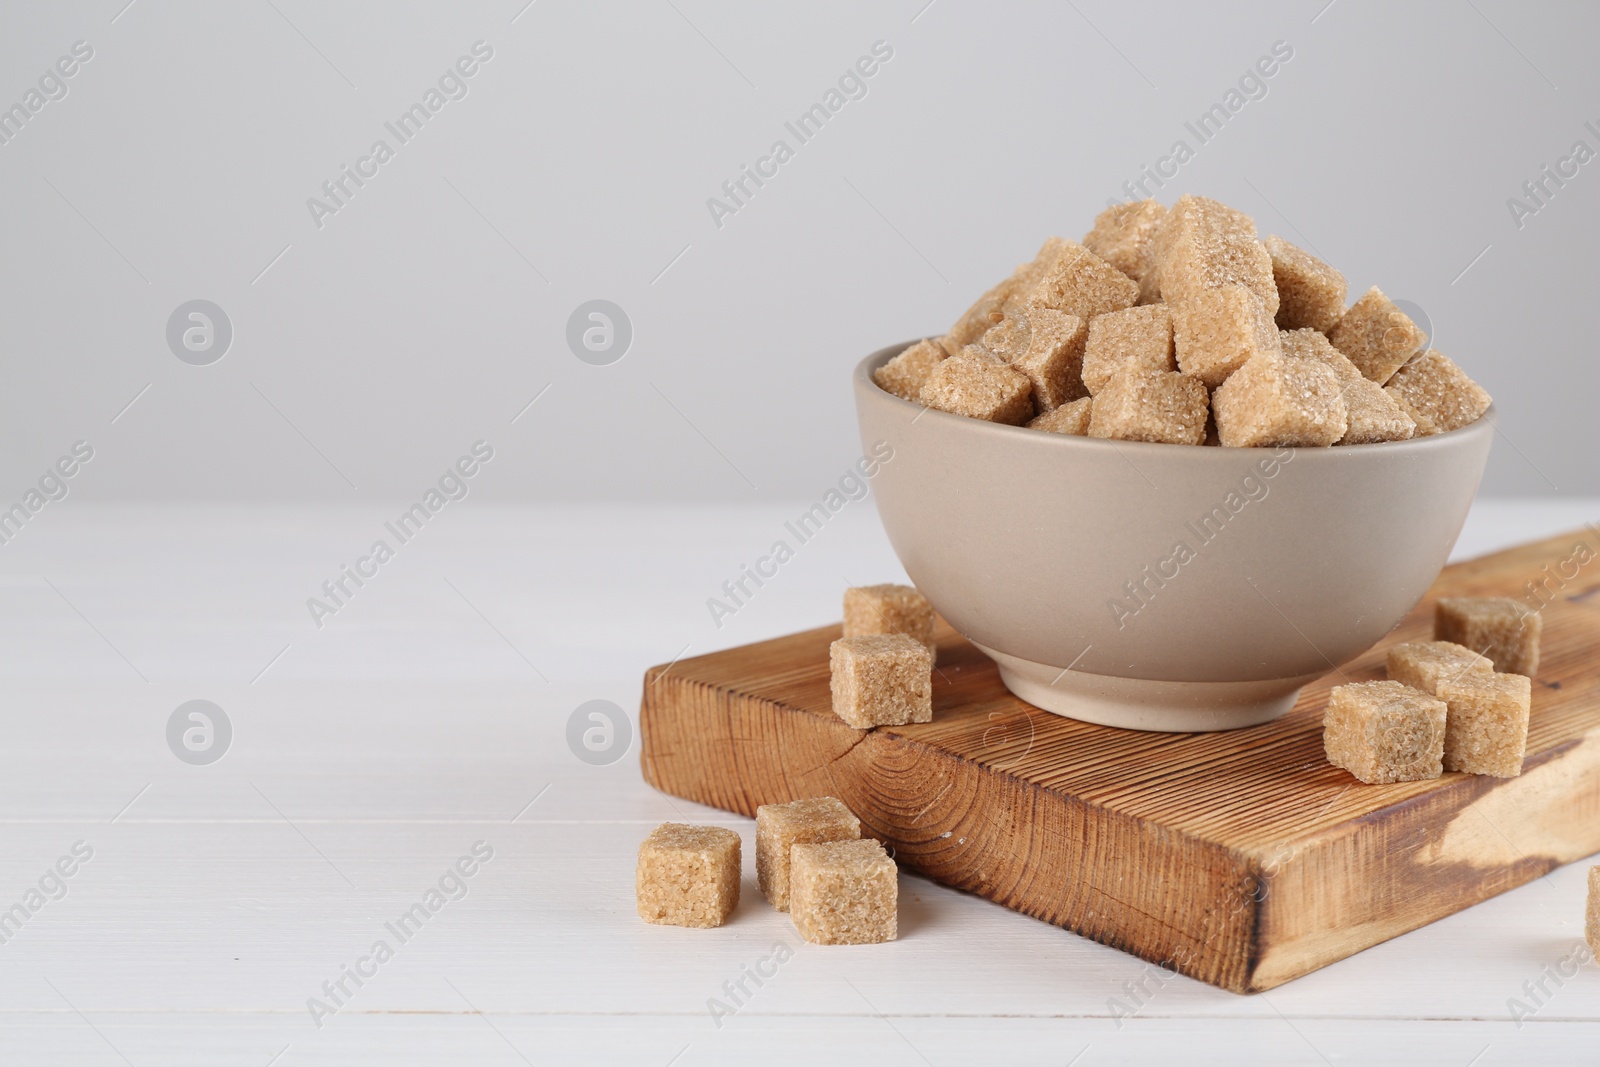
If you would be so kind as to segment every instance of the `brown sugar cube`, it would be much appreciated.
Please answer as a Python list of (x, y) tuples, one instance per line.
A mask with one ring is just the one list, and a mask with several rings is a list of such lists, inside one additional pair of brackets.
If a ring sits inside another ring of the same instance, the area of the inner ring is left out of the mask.
[(1032, 265), (1024, 264), (1016, 268), (1011, 275), (988, 290), (968, 308), (940, 341), (949, 356), (958, 355), (962, 348), (976, 341), (991, 327), (1001, 321), (1005, 304), (1016, 296), (1018, 288)]
[(1271, 316), (1252, 292), (1240, 285), (1198, 291), (1171, 308), (1177, 366), (1183, 373), (1199, 379), (1209, 388), (1216, 388), (1256, 354), (1282, 352), (1281, 338)]
[(1171, 309), (1162, 303), (1099, 315), (1090, 322), (1083, 360), (1082, 379), (1089, 393), (1096, 393), (1115, 371), (1127, 366), (1154, 371), (1175, 371)]
[(1001, 321), (990, 327), (972, 346), (1001, 362), (1009, 363), (1013, 358), (1025, 352), (1030, 340), (1030, 328), (1028, 316), (1015, 313), (1020, 310), (1019, 305), (1012, 305), (1003, 315)]
[(1406, 440), (1414, 436), (1416, 431), (1416, 423), (1382, 387), (1358, 375), (1355, 379), (1341, 381), (1341, 392), (1347, 408), (1348, 424), (1346, 433), (1336, 444), (1340, 446)]
[(1489, 394), (1468, 377), (1454, 362), (1436, 350), (1430, 349), (1410, 361), (1393, 374), (1384, 389), (1415, 422), (1419, 437), (1447, 432), (1475, 422), (1492, 403)]
[(1393, 680), (1340, 685), (1332, 691), (1324, 720), (1324, 748), (1329, 763), (1344, 768), (1365, 784), (1382, 784), (1438, 778), (1443, 772), (1443, 750), (1448, 708), (1444, 702)]
[(1012, 361), (1010, 366), (1030, 379), (1034, 410), (1046, 413), (1087, 394), (1081, 378), (1081, 367), (1085, 329), (1080, 318), (1068, 315), (1077, 328), (1073, 334), (1047, 341)]
[(1015, 307), (1008, 311), (1002, 322), (989, 330), (980, 341), (981, 346), (1030, 379), (1033, 398), (1035, 409), (1044, 413), (1087, 394), (1080, 375), (1087, 332), (1085, 321), (1076, 315), (1045, 308)]
[(932, 718), (931, 693), (932, 654), (926, 645), (906, 634), (874, 634), (837, 639), (830, 646), (831, 694), (834, 713), (853, 727), (864, 730), (875, 726), (930, 722)]
[(726, 828), (672, 823), (660, 824), (639, 846), (636, 874), (636, 905), (639, 916), (651, 923), (704, 928), (721, 926), (738, 904), (740, 888), (741, 842), (738, 834)]
[(1037, 284), (1051, 265), (1059, 261), (1072, 243), (1059, 236), (1050, 236), (1044, 241), (1033, 259), (1017, 268), (1017, 287), (1013, 292), (1010, 303), (1014, 306), (1021, 306), (1029, 293)]
[(1292, 330), (1279, 329), (1280, 344), (1284, 354), (1296, 358), (1310, 359), (1328, 365), (1342, 381), (1365, 380), (1353, 363), (1333, 346), (1321, 332), (1310, 328), (1300, 328)]
[[(1015, 311), (1031, 306), (1047, 307), (1077, 314), (1086, 321), (1090, 316), (1072, 311), (1068, 308), (1058, 308), (1034, 299), (1034, 293), (1047, 277), (1056, 275), (1064, 267), (1075, 266), (1086, 252), (1083, 246), (1058, 236), (1051, 236), (1044, 241), (1034, 258), (1018, 267), (1015, 276), (1016, 284), (1006, 303), (1006, 311)], [(1115, 282), (1114, 273), (1105, 276)]]
[(1153, 237), (1167, 209), (1153, 198), (1140, 201), (1113, 205), (1100, 213), (1094, 220), (1094, 228), (1083, 238), (1082, 245), (1135, 281), (1142, 281), (1153, 262)]
[(1196, 233), (1206, 228), (1207, 224), (1229, 226), (1242, 232), (1248, 217), (1213, 199), (1183, 194), (1159, 222), (1152, 239), (1150, 251), (1154, 266), (1158, 268), (1170, 254), (1172, 247), (1181, 239), (1189, 239)]
[(1383, 386), (1392, 375), (1425, 345), (1427, 334), (1387, 298), (1375, 285), (1344, 313), (1339, 320), (1325, 331), (1330, 342), (1353, 362), (1365, 377)]
[(1092, 405), (1088, 436), (1109, 439), (1199, 445), (1204, 439), (1207, 411), (1207, 390), (1198, 380), (1175, 372), (1141, 370), (1129, 368), (1117, 372), (1105, 384)]
[(1388, 679), (1438, 697), (1441, 682), (1456, 680), (1470, 674), (1493, 675), (1494, 666), (1491, 660), (1467, 647), (1448, 641), (1406, 643), (1388, 650), (1386, 663)]
[(1447, 704), (1447, 723), (1444, 747), (1444, 769), (1505, 778), (1520, 776), (1526, 748), (1531, 702), (1531, 680), (1525, 676), (1516, 674), (1470, 672), (1454, 680), (1441, 681), (1437, 696)]
[(894, 940), (897, 935), (897, 867), (879, 842), (869, 839), (794, 845), (791, 852), (790, 891), (790, 914), (801, 937), (811, 944), (871, 944)]
[(1265, 352), (1254, 357), (1216, 389), (1211, 400), (1221, 445), (1229, 447), (1328, 446), (1342, 438), (1348, 429), (1348, 416), (1338, 379), (1331, 369), (1314, 361), (1290, 358), (1280, 353)]
[(879, 584), (867, 586), (846, 588), (843, 599), (843, 636), (847, 638), (878, 634), (903, 634), (913, 638), (931, 650), (935, 647), (934, 629), (935, 619), (933, 608), (924, 596), (913, 587), (895, 584)]
[(1589, 867), (1587, 883), (1588, 887), (1587, 893), (1585, 933), (1586, 940), (1592, 952), (1600, 956), (1600, 865)]
[(1139, 284), (1076, 242), (1055, 240), (1060, 242), (1040, 253), (1043, 264), (1036, 264), (1037, 280), (1021, 301), (1025, 306), (1049, 308), (1072, 314), (1087, 321), (1098, 315), (1134, 306), (1138, 295)]
[(873, 380), (880, 388), (904, 399), (916, 401), (923, 385), (936, 366), (946, 358), (946, 353), (940, 343), (930, 340), (922, 340), (908, 347), (873, 372)]
[(1340, 318), (1344, 311), (1347, 292), (1346, 280), (1341, 273), (1315, 256), (1275, 235), (1269, 235), (1263, 243), (1271, 261), (1274, 280), (1280, 302), (1275, 318), (1279, 328), (1286, 330), (1309, 328), (1326, 333)]
[(1542, 618), (1539, 612), (1512, 598), (1442, 598), (1436, 603), (1434, 633), (1437, 640), (1455, 642), (1483, 655), (1492, 661), (1497, 671), (1535, 677), (1539, 665)]
[[(1050, 266), (1061, 260), (1071, 242), (1058, 236), (1051, 236), (1045, 240), (1033, 259), (1019, 265), (1008, 280), (1011, 283), (1001, 307), (1001, 316), (992, 316), (992, 322), (999, 325), (1005, 313), (1013, 313), (1028, 306), (1028, 298)], [(1001, 356), (1006, 360), (1010, 356)]]
[(1084, 436), (1088, 434), (1088, 429), (1092, 416), (1093, 398), (1085, 397), (1038, 416), (1026, 424), (1029, 428), (1070, 435)]
[(1162, 300), (1171, 304), (1182, 303), (1200, 291), (1242, 284), (1260, 298), (1269, 319), (1276, 314), (1280, 303), (1273, 275), (1271, 257), (1257, 237), (1252, 218), (1215, 200), (1185, 195), (1170, 210), (1157, 230), (1154, 252), (1159, 271)]
[(1020, 353), (1012, 358), (1011, 366), (1029, 378), (1033, 386), (1033, 398), (1036, 410), (1045, 412), (1087, 395), (1081, 379), (1081, 368), (1087, 333), (1087, 321), (1079, 316), (1050, 309), (1034, 308), (1026, 311), (1027, 343)]
[(1017, 426), (1033, 416), (1032, 383), (1028, 377), (979, 348), (969, 345), (958, 355), (949, 357), (937, 364), (922, 387), (918, 398), (924, 405), (955, 414)]
[(1183, 194), (1161, 220), (1154, 236), (1153, 253), (1157, 263), (1171, 255), (1174, 244), (1196, 234), (1223, 232), (1256, 234), (1254, 220), (1247, 214), (1212, 198)]
[(790, 898), (791, 850), (793, 845), (859, 839), (861, 822), (840, 800), (832, 797), (820, 797), (779, 804), (760, 805), (757, 809), (756, 854), (757, 879), (761, 891), (777, 910), (788, 911)]

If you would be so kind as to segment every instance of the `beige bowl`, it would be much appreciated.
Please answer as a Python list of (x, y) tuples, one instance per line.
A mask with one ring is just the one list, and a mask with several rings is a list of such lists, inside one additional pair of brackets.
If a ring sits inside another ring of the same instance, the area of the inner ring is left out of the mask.
[(1445, 563), (1474, 498), (1493, 438), (1493, 411), (1459, 431), (1409, 441), (1333, 448), (1238, 449), (1108, 441), (1010, 427), (927, 409), (881, 390), (870, 375), (905, 344), (879, 350), (857, 366), (854, 383), (863, 446), (884, 442), (894, 451), (873, 479), (881, 520), (909, 577), (950, 624), (996, 660), (1009, 690), (1042, 709), (1089, 722), (1143, 730), (1208, 732), (1265, 722), (1287, 712), (1304, 684), (1359, 655), (1390, 631), (1421, 598)]

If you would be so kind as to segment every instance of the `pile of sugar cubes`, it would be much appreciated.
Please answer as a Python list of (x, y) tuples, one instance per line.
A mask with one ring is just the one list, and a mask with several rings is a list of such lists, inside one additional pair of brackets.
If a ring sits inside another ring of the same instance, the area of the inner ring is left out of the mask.
[(1252, 218), (1215, 200), (1185, 194), (1169, 209), (1152, 199), (1109, 207), (1080, 244), (1052, 236), (1033, 259), (983, 295), (942, 338), (914, 343), (873, 373), (878, 386), (896, 395), (948, 413), (1058, 433), (1121, 440), (1235, 447), (1353, 445), (1401, 440), (1455, 430), (1480, 418), (1491, 398), (1442, 352), (1425, 348), (1428, 336), (1375, 286), (1347, 309), (1345, 278), (1319, 258), (1274, 235), (1260, 241)]
[[(897, 867), (880, 842), (860, 836), (860, 820), (836, 797), (819, 797), (757, 807), (756, 864), (759, 888), (776, 910), (789, 912), (801, 937), (813, 944), (868, 944), (894, 940), (897, 935)], [(666, 823), (656, 828), (640, 846), (636, 876), (637, 913), (648, 922), (701, 928), (721, 926), (738, 906), (741, 875), (741, 840), (735, 831), (721, 827)]]
[(1434, 641), (1398, 645), (1387, 652), (1387, 680), (1343, 685), (1333, 689), (1323, 722), (1326, 758), (1367, 784), (1437, 779), (1445, 770), (1502, 777), (1519, 776), (1525, 754), (1531, 704), (1531, 679), (1538, 667), (1542, 619), (1538, 612), (1511, 598), (1443, 598), (1436, 604)]
[[(816, 797), (757, 807), (756, 866), (759, 889), (778, 911), (788, 911), (801, 937), (813, 944), (870, 944), (896, 939), (898, 868), (880, 842), (861, 836), (859, 818), (835, 797)], [(913, 587), (885, 584), (847, 589), (845, 594), (843, 636), (830, 645), (830, 685), (833, 711), (850, 726), (864, 730), (879, 726), (931, 722), (935, 616), (930, 603)], [(694, 927), (720, 927), (739, 904), (742, 841), (734, 830), (719, 827), (666, 823), (656, 828), (640, 846), (636, 874), (636, 908), (647, 922)]]

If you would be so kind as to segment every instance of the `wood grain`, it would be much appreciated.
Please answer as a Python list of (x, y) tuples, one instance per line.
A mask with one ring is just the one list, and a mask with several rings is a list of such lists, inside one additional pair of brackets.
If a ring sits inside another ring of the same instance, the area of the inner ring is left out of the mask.
[[(827, 646), (840, 632), (836, 625), (653, 668), (646, 675), (640, 720), (643, 774), (660, 791), (750, 816), (760, 804), (828, 793), (844, 800), (907, 868), (1226, 989), (1244, 993), (1273, 987), (1537, 877), (1600, 848), (1600, 536), (1587, 529), (1450, 566), (1418, 607), (1379, 646), (1307, 687), (1290, 715), (1269, 725), (1215, 734), (1138, 733), (1085, 724), (1040, 711), (1007, 693), (991, 660), (941, 625), (932, 723), (859, 732), (831, 714)], [(1320, 715), (1333, 685), (1382, 677), (1384, 652), (1392, 644), (1431, 637), (1432, 601), (1444, 595), (1526, 595), (1526, 582), (1554, 577), (1556, 596), (1545, 609), (1544, 641), (1523, 775), (1509, 780), (1454, 774), (1426, 782), (1367, 787), (1324, 760)], [(1582, 542), (1594, 556), (1563, 581), (1558, 568)]]

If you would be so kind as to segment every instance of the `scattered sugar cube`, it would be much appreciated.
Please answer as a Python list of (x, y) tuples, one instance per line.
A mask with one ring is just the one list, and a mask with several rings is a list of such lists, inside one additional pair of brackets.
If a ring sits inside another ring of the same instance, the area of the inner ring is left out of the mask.
[(1032, 382), (1027, 376), (972, 344), (956, 355), (939, 362), (928, 376), (918, 396), (922, 404), (950, 413), (1017, 426), (1033, 416)]
[(1273, 277), (1280, 301), (1275, 318), (1280, 329), (1291, 330), (1310, 328), (1324, 333), (1342, 318), (1347, 292), (1346, 280), (1341, 273), (1315, 256), (1275, 235), (1271, 235), (1262, 243), (1271, 260)]
[(791, 856), (790, 912), (799, 935), (811, 944), (870, 944), (894, 940), (897, 935), (897, 867), (879, 842), (869, 839), (793, 845)]
[(1094, 398), (1088, 432), (1091, 437), (1123, 440), (1198, 445), (1204, 440), (1208, 394), (1199, 380), (1174, 372), (1141, 370), (1130, 368), (1115, 373)]
[(1153, 262), (1153, 237), (1167, 209), (1153, 198), (1137, 202), (1118, 204), (1108, 207), (1095, 218), (1093, 228), (1084, 238), (1082, 244), (1109, 264), (1136, 281), (1142, 281)]
[(1310, 359), (1328, 365), (1342, 381), (1363, 379), (1361, 373), (1351, 361), (1331, 344), (1323, 333), (1311, 328), (1301, 328), (1290, 330), (1279, 329), (1280, 344), (1284, 354), (1296, 358)]
[(1358, 375), (1355, 379), (1341, 381), (1341, 392), (1347, 408), (1348, 426), (1345, 435), (1335, 444), (1342, 445), (1366, 444), (1410, 439), (1416, 432), (1416, 423), (1382, 387)]
[(906, 634), (873, 634), (837, 639), (830, 647), (832, 709), (843, 720), (857, 729), (932, 721), (931, 690), (932, 653), (926, 645)]
[(1600, 865), (1589, 867), (1586, 909), (1585, 938), (1590, 948), (1596, 955), (1600, 955)]
[(1164, 303), (1130, 308), (1101, 315), (1091, 321), (1088, 328), (1082, 368), (1082, 379), (1089, 393), (1095, 394), (1116, 370), (1129, 366), (1152, 371), (1175, 371), (1171, 309)]
[(1392, 647), (1387, 654), (1387, 674), (1389, 679), (1437, 697), (1441, 682), (1455, 680), (1470, 674), (1492, 675), (1495, 667), (1490, 659), (1460, 644), (1438, 640), (1429, 642), (1413, 642)]
[(1026, 425), (1030, 428), (1063, 434), (1083, 436), (1087, 435), (1092, 415), (1093, 398), (1084, 397), (1036, 417)]
[(1392, 375), (1427, 343), (1427, 334), (1392, 303), (1375, 285), (1344, 313), (1339, 320), (1325, 331), (1330, 342), (1353, 362), (1365, 377), (1383, 386)]
[(1076, 315), (1045, 308), (1015, 307), (1008, 311), (1002, 322), (989, 330), (980, 341), (981, 346), (1029, 378), (1032, 385), (1032, 397), (1036, 410), (1046, 412), (1085, 395), (1081, 372), (1087, 329), (1085, 321)]
[(931, 650), (935, 647), (935, 616), (932, 606), (915, 587), (895, 584), (878, 584), (867, 586), (846, 588), (843, 599), (843, 636), (847, 638), (878, 634), (903, 634), (913, 638)]
[(1457, 678), (1440, 681), (1437, 696), (1447, 704), (1447, 723), (1443, 755), (1444, 769), (1506, 778), (1520, 775), (1526, 748), (1531, 702), (1531, 680), (1524, 675), (1487, 672), (1469, 672)]
[(930, 340), (923, 340), (906, 348), (873, 373), (873, 379), (879, 387), (904, 399), (916, 401), (919, 397), (920, 390), (936, 366), (946, 358), (946, 352), (940, 343)]
[(1312, 360), (1290, 358), (1279, 352), (1262, 352), (1230, 376), (1212, 395), (1212, 407), (1221, 444), (1228, 447), (1300, 446), (1329, 446), (1343, 437), (1348, 429), (1348, 415), (1336, 372)]
[(860, 835), (860, 820), (838, 799), (831, 797), (800, 799), (787, 804), (768, 804), (757, 807), (756, 856), (757, 877), (760, 890), (777, 910), (788, 911), (790, 898), (791, 848), (796, 842), (805, 844), (858, 839)]
[(1425, 436), (1454, 430), (1476, 421), (1492, 403), (1489, 394), (1468, 377), (1456, 364), (1437, 350), (1430, 349), (1411, 360), (1394, 373), (1385, 387), (1386, 391), (1416, 423), (1418, 435)]
[(639, 916), (650, 923), (705, 928), (721, 926), (738, 904), (740, 888), (741, 842), (738, 833), (724, 828), (663, 822), (640, 844), (636, 874), (636, 905)]
[(1269, 313), (1251, 291), (1240, 285), (1199, 290), (1171, 308), (1177, 368), (1214, 389), (1256, 354), (1282, 352), (1280, 335)]
[(1242, 285), (1260, 298), (1269, 320), (1276, 314), (1280, 303), (1273, 274), (1271, 257), (1256, 236), (1255, 222), (1247, 215), (1211, 199), (1186, 195), (1179, 199), (1157, 230), (1155, 252), (1159, 266), (1162, 299), (1171, 304), (1180, 304), (1203, 290)]
[(1447, 710), (1445, 702), (1394, 681), (1374, 681), (1337, 686), (1332, 692), (1324, 721), (1324, 747), (1329, 763), (1344, 768), (1365, 784), (1382, 784), (1438, 778), (1442, 773)]
[(1455, 642), (1483, 655), (1492, 661), (1497, 671), (1535, 677), (1539, 665), (1542, 618), (1539, 612), (1512, 598), (1464, 598), (1442, 598), (1436, 603), (1434, 633), (1437, 640)]
[(1047, 260), (1038, 270), (1038, 280), (1022, 301), (1025, 305), (1063, 311), (1088, 321), (1095, 316), (1133, 306), (1138, 296), (1139, 284), (1076, 242), (1056, 240), (1060, 242), (1040, 255)]

